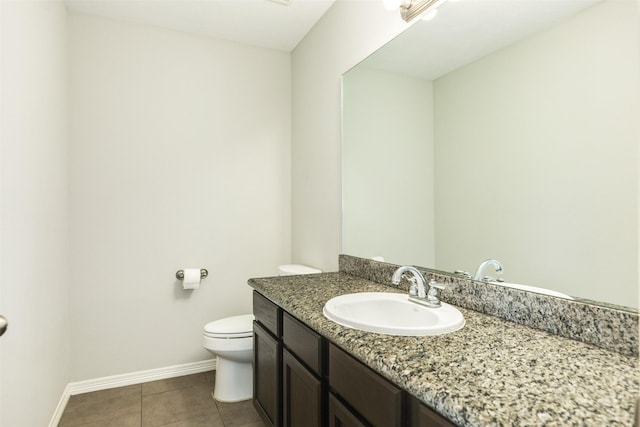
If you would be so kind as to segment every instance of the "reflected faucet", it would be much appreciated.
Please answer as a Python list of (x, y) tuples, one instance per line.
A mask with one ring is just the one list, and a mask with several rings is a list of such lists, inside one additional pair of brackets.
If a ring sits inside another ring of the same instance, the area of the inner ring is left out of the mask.
[(484, 279), (485, 276), (484, 273), (485, 268), (489, 265), (494, 265), (496, 273), (503, 273), (503, 268), (501, 264), (498, 260), (494, 259), (489, 259), (482, 262), (479, 266), (474, 276), (474, 280), (480, 281)]

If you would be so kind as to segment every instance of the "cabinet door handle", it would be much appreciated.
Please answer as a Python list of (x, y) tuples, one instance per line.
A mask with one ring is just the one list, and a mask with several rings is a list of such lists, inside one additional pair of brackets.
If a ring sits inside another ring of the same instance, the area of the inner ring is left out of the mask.
[(4, 316), (0, 315), (0, 336), (2, 336), (6, 331), (8, 327), (8, 322), (6, 318)]

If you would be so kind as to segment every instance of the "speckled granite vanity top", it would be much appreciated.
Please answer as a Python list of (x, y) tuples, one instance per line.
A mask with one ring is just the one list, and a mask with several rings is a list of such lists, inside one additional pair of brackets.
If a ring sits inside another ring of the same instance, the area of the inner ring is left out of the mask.
[(640, 379), (637, 359), (580, 342), (554, 335), (481, 313), (459, 307), (466, 320), (464, 329), (449, 334), (429, 337), (405, 337), (385, 335), (345, 328), (326, 319), (322, 313), (323, 306), (331, 297), (354, 292), (394, 292), (392, 288), (340, 272), (301, 276), (249, 279), (250, 286), (367, 365), (455, 423), (464, 426), (629, 426), (633, 423), (635, 399), (640, 393)]

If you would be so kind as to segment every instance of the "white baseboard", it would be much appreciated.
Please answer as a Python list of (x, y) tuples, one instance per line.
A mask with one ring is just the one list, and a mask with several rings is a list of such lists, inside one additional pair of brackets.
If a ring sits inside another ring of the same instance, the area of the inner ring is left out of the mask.
[(119, 387), (181, 376), (203, 372), (215, 369), (216, 365), (216, 359), (209, 359), (209, 360), (142, 371), (76, 382), (69, 383), (70, 394), (73, 395)]
[(216, 359), (210, 359), (202, 361), (172, 366), (105, 377), (82, 381), (69, 383), (65, 389), (49, 425), (49, 427), (56, 427), (59, 423), (70, 396), (91, 392), (159, 380), (204, 372), (216, 369)]
[(60, 421), (61, 421), (62, 415), (71, 395), (70, 392), (70, 385), (68, 384), (65, 388), (58, 404), (53, 415), (49, 424), (49, 427), (57, 427)]

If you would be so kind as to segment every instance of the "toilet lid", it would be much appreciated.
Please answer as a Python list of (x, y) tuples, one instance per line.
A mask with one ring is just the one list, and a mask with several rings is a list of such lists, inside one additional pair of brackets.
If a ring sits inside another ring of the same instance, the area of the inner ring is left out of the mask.
[(247, 337), (252, 335), (253, 329), (253, 322), (254, 318), (253, 314), (248, 314), (244, 315), (234, 316), (217, 320), (206, 324), (204, 328), (204, 334), (211, 337), (234, 338)]

